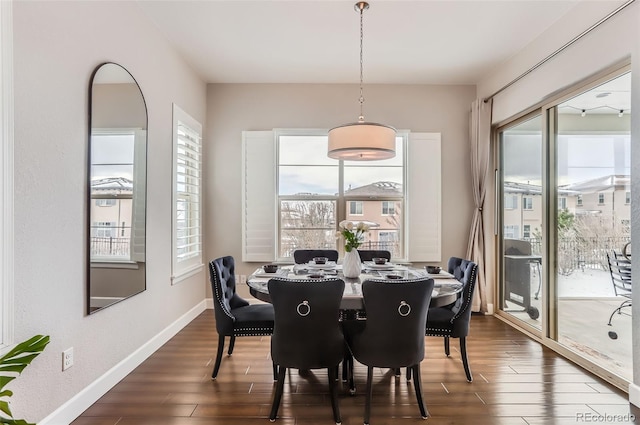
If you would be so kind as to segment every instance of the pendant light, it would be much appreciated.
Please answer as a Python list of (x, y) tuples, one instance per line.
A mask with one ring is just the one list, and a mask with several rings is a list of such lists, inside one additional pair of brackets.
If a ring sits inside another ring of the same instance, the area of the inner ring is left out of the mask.
[(357, 2), (354, 7), (356, 11), (360, 13), (360, 95), (359, 99), (360, 107), (360, 114), (358, 122), (341, 125), (330, 130), (328, 136), (328, 156), (333, 159), (358, 161), (377, 160), (387, 159), (395, 157), (396, 129), (387, 125), (369, 122), (365, 122), (363, 112), (364, 97), (363, 92), (363, 12), (369, 8), (369, 4), (365, 2)]

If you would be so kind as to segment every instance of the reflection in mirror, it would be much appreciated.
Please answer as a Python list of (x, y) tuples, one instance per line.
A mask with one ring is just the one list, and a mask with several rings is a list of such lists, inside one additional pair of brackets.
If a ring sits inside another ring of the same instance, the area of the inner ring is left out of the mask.
[(89, 262), (88, 267), (88, 314), (92, 313), (146, 290), (145, 262), (147, 110), (141, 90), (129, 72), (119, 65), (112, 63), (101, 64), (95, 71), (90, 82), (89, 138), (88, 239)]

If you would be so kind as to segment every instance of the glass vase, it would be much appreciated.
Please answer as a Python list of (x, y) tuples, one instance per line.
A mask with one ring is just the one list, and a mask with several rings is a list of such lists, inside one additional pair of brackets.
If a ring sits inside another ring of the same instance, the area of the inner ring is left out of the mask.
[(342, 266), (343, 272), (344, 277), (349, 278), (356, 278), (360, 276), (361, 270), (361, 262), (359, 254), (356, 249), (352, 249), (350, 252), (346, 252), (344, 257)]

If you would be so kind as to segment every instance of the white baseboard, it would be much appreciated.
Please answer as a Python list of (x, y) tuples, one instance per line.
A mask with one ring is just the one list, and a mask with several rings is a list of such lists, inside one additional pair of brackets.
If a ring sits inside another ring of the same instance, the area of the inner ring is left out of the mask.
[(135, 351), (89, 385), (37, 424), (42, 425), (56, 425), (69, 424), (79, 416), (101, 397), (165, 343), (169, 340), (207, 308), (207, 302), (203, 300)]
[(494, 315), (494, 304), (492, 303), (488, 303), (487, 306), (487, 315)]
[(213, 299), (211, 298), (205, 298), (205, 303), (206, 309), (213, 309)]
[(640, 386), (637, 385), (633, 383), (632, 382), (629, 386), (629, 402), (637, 407), (640, 407)]

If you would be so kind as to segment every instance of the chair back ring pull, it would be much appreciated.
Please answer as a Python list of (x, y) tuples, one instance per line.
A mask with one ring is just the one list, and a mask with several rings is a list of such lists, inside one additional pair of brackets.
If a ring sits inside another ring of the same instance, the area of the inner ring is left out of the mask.
[(308, 300), (304, 300), (299, 304), (298, 305), (296, 309), (298, 314), (303, 317), (304, 317), (310, 314), (310, 308)]
[(405, 317), (409, 315), (411, 311), (411, 306), (405, 301), (401, 301), (399, 306), (398, 309), (398, 313), (401, 315), (399, 316)]

